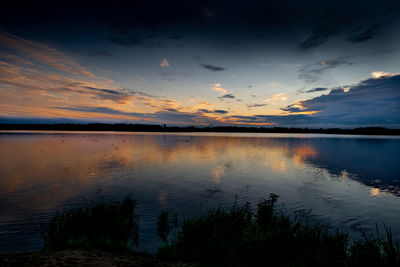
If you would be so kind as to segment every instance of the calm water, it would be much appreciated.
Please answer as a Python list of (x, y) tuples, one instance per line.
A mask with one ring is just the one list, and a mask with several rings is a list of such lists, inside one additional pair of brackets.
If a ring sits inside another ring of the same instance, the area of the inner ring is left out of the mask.
[(375, 224), (384, 222), (392, 227), (393, 234), (400, 240), (400, 137), (310, 135), (292, 134), (244, 134), (182, 133), (175, 134), (153, 133), (17, 132), (0, 132), (0, 251), (18, 251), (39, 250), (43, 244), (40, 235), (40, 228), (55, 212), (100, 198), (107, 199), (132, 193), (138, 204), (137, 212), (140, 216), (140, 249), (152, 252), (159, 243), (155, 233), (156, 217), (161, 210), (172, 209), (182, 216), (190, 216), (210, 207), (231, 205), (234, 201), (255, 203), (272, 192), (278, 194), (285, 210), (290, 214), (307, 213), (306, 220), (343, 228), (355, 236), (362, 230), (375, 229)]

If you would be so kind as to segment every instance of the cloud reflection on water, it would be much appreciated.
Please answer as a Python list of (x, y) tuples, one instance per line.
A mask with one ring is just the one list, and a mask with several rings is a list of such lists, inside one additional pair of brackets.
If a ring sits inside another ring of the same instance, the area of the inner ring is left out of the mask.
[[(289, 135), (240, 137), (233, 135), (204, 136), (193, 134), (101, 134), (77, 133), (73, 134), (0, 134), (0, 191), (1, 225), (8, 226), (23, 221), (34, 220), (33, 226), (42, 223), (53, 211), (67, 206), (79, 199), (91, 199), (97, 195), (119, 196), (124, 192), (132, 192), (138, 195), (140, 205), (148, 207), (141, 212), (155, 212), (160, 208), (187, 206), (194, 213), (193, 207), (205, 201), (212, 204), (229, 202), (243, 187), (247, 189), (242, 198), (258, 199), (271, 192), (276, 192), (295, 207), (311, 209), (324, 216), (334, 216), (333, 210), (342, 209), (337, 215), (339, 221), (352, 214), (350, 207), (344, 204), (352, 198), (356, 209), (361, 210), (357, 205), (362, 205), (383, 194), (389, 197), (400, 196), (398, 176), (400, 172), (400, 139), (320, 138), (316, 136), (308, 138), (293, 138)], [(149, 222), (152, 217), (143, 213), (143, 220)]]

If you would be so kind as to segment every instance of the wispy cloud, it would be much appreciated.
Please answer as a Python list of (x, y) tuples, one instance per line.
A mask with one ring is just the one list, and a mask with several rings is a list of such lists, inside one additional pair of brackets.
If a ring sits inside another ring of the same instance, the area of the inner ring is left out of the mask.
[(90, 78), (96, 78), (96, 75), (92, 73), (78, 63), (75, 59), (56, 49), (40, 43), (34, 41), (23, 39), (9, 33), (4, 32), (0, 30), (0, 45), (12, 50), (19, 54), (29, 57), (33, 63), (41, 65), (46, 65), (57, 69), (58, 70), (78, 75), (82, 75), (86, 76)]
[(227, 89), (223, 88), (222, 88), (220, 83), (214, 83), (216, 84), (212, 84), (211, 89), (218, 92), (222, 94), (226, 94), (228, 92)]
[[(153, 113), (164, 109), (190, 110), (190, 106), (185, 108), (183, 104), (173, 99), (153, 95), (137, 90), (117, 87), (114, 81), (105, 77), (96, 75), (77, 63), (75, 59), (53, 48), (43, 44), (24, 39), (2, 32), (0, 36), (0, 44), (15, 51), (15, 54), (1, 55), (0, 64), (0, 83), (2, 90), (0, 90), (0, 111), (2, 115), (19, 116), (69, 117), (76, 118), (80, 116), (77, 109), (68, 109), (68, 107), (85, 106), (108, 108), (115, 110), (121, 110), (125, 113), (149, 112)], [(104, 113), (115, 117), (118, 113)], [(64, 109), (53, 109), (54, 106), (64, 107)], [(96, 114), (100, 114), (101, 110), (97, 110)]]
[(322, 75), (327, 71), (338, 67), (345, 66), (349, 66), (354, 64), (354, 62), (350, 60), (348, 56), (345, 56), (341, 57), (333, 58), (331, 59), (321, 60), (315, 63), (310, 65), (306, 65), (302, 67), (298, 70), (299, 75), (298, 78), (303, 80), (307, 83), (312, 84), (320, 80)]
[(275, 104), (288, 100), (288, 94), (284, 92), (283, 93), (279, 93), (275, 94), (271, 97), (265, 99), (264, 101), (271, 104)]
[[(203, 108), (215, 105), (203, 100), (198, 104), (186, 106), (174, 99), (147, 93), (139, 90), (123, 88), (116, 86), (114, 81), (90, 72), (84, 67), (78, 64), (76, 60), (52, 47), (4, 33), (1, 34), (0, 44), (16, 50), (16, 54), (1, 55), (0, 64), (0, 113), (4, 116), (25, 117), (60, 118), (91, 120), (95, 119), (106, 120), (128, 120), (136, 122), (165, 123), (187, 125), (215, 125), (223, 123), (223, 118), (228, 112), (228, 110)], [(219, 88), (221, 93), (226, 93), (219, 83), (212, 86)]]

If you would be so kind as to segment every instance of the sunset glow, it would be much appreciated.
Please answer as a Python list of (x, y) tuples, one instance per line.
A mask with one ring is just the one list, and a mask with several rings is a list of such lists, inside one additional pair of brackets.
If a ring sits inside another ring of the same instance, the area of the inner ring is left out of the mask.
[[(395, 128), (400, 126), (400, 74), (399, 31), (393, 30), (399, 27), (398, 6), (383, 5), (349, 21), (345, 26), (340, 23), (342, 12), (351, 14), (360, 7), (346, 2), (346, 11), (341, 7), (345, 2), (333, 4), (308, 1), (294, 8), (300, 12), (288, 14), (280, 12), (282, 3), (277, 1), (266, 4), (246, 4), (236, 7), (222, 1), (214, 4), (186, 5), (178, 1), (169, 15), (160, 11), (172, 8), (165, 3), (154, 6), (138, 2), (131, 6), (81, 5), (71, 13), (80, 14), (73, 21), (66, 5), (58, 18), (51, 16), (51, 7), (39, 5), (21, 13), (16, 6), (10, 4), (9, 13), (1, 18), (0, 37), (0, 122), (114, 122), (179, 125), (215, 126), (221, 125), (305, 127), (340, 127), (345, 128), (379, 126)], [(29, 20), (35, 12), (41, 12), (40, 19)], [(268, 10), (271, 16), (259, 14), (256, 10)], [(325, 20), (319, 18), (327, 12), (332, 15)], [(324, 31), (326, 24), (336, 30)], [(371, 114), (364, 106), (368, 106), (376, 112)], [(354, 28), (352, 32), (346, 32), (347, 28)], [(300, 16), (301, 11), (308, 16)], [(381, 25), (374, 28), (369, 25)]]

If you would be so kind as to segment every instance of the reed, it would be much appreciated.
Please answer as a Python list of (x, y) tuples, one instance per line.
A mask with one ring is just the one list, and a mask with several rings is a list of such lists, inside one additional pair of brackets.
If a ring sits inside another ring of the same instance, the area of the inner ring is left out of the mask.
[(138, 222), (137, 217), (134, 211), (136, 204), (130, 195), (121, 200), (113, 200), (109, 202), (100, 201), (92, 203), (86, 207), (77, 208), (58, 213), (43, 227), (41, 233), (45, 243), (44, 250), (57, 250), (73, 248), (101, 249), (108, 250), (122, 250), (127, 249), (138, 244)]
[(249, 203), (241, 206), (235, 205), (229, 209), (218, 208), (210, 210), (198, 216), (183, 220), (177, 234), (159, 248), (158, 255), (161, 259), (187, 263), (193, 263), (197, 266), (400, 266), (400, 254), (398, 242), (393, 241), (390, 229), (385, 226), (386, 235), (364, 235), (363, 239), (350, 242), (348, 234), (339, 231), (330, 232), (318, 225), (304, 225), (274, 208), (279, 196), (271, 194), (269, 198), (262, 201), (258, 204), (256, 209), (252, 209)]

